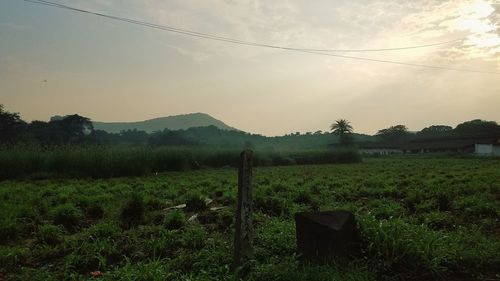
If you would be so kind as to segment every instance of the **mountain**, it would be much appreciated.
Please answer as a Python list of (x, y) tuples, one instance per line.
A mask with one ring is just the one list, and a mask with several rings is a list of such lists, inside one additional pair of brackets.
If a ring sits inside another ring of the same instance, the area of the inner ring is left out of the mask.
[(136, 122), (93, 122), (94, 129), (106, 131), (110, 133), (118, 133), (123, 130), (131, 130), (135, 129), (145, 131), (149, 133), (156, 131), (161, 131), (165, 129), (175, 130), (186, 129), (194, 127), (199, 127), (214, 126), (220, 129), (227, 130), (238, 130), (233, 128), (205, 113), (190, 113), (192, 114), (187, 114), (163, 117), (142, 121)]

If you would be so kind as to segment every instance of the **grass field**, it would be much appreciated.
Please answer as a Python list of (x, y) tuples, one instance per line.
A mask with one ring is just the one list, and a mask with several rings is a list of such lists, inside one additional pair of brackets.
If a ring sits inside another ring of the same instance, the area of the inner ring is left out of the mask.
[[(500, 280), (500, 161), (483, 159), (370, 159), (358, 164), (263, 167), (254, 169), (255, 227), (256, 231), (254, 255), (248, 280)], [(0, 182), (0, 280), (83, 280), (91, 278), (90, 272), (100, 270), (102, 280), (235, 280), (231, 270), (234, 210), (236, 199), (236, 170), (232, 168), (162, 173), (156, 176), (100, 179), (70, 179), (16, 180)], [(348, 262), (325, 265), (309, 265), (301, 263), (295, 253), (295, 232), (293, 213), (305, 210), (331, 210), (348, 209), (356, 214), (363, 240), (363, 252)], [(210, 206), (226, 207), (216, 211), (202, 210), (204, 198), (214, 199)], [(187, 202), (187, 207), (180, 210), (166, 210), (170, 207)], [(186, 222), (195, 213), (200, 214), (195, 221)]]

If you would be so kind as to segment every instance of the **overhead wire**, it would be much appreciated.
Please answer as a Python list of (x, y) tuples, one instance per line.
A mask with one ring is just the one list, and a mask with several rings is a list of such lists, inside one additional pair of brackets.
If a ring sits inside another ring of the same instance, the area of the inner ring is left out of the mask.
[(368, 49), (322, 49), (304, 48), (281, 46), (246, 41), (217, 35), (204, 33), (162, 25), (121, 17), (109, 15), (73, 7), (45, 0), (23, 0), (26, 2), (34, 3), (66, 9), (90, 14), (112, 19), (159, 29), (167, 31), (174, 32), (197, 37), (201, 37), (206, 39), (210, 39), (253, 46), (299, 51), (324, 52), (373, 52), (392, 51), (412, 49), (420, 48), (424, 48), (454, 43), (455, 42), (462, 41), (466, 38), (460, 38), (443, 42), (434, 43), (419, 45), (399, 47)]
[(421, 45), (389, 48), (369, 49), (314, 49), (290, 47), (252, 42), (216, 35), (162, 25), (121, 17), (111, 15), (73, 7), (58, 3), (44, 0), (23, 0), (23, 1), (42, 5), (60, 8), (93, 15), (110, 19), (129, 23), (170, 32), (181, 34), (189, 36), (235, 44), (257, 47), (286, 50), (318, 55), (373, 62), (394, 64), (399, 65), (417, 67), (455, 71), (479, 73), (500, 75), (500, 72), (487, 71), (458, 68), (454, 68), (443, 66), (431, 65), (405, 62), (354, 56), (339, 54), (334, 54), (331, 52), (375, 52), (388, 51), (403, 50), (428, 47), (448, 44), (464, 40), (463, 38), (453, 40), (444, 42)]

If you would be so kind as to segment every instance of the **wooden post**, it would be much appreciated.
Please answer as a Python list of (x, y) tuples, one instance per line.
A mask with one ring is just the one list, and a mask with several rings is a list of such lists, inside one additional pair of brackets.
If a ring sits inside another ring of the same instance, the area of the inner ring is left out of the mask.
[(241, 268), (248, 260), (252, 254), (252, 246), (253, 232), (252, 217), (253, 205), (251, 181), (252, 175), (252, 150), (245, 150), (240, 155), (240, 159), (238, 177), (238, 203), (235, 222), (236, 231), (235, 229), (234, 254), (234, 265), (236, 269)]

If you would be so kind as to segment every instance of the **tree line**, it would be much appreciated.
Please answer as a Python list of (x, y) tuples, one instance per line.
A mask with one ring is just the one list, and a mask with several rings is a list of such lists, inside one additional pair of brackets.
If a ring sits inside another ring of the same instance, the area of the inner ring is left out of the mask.
[(27, 122), (22, 119), (19, 113), (9, 112), (0, 104), (0, 145), (34, 144), (44, 146), (71, 145), (138, 145), (161, 146), (203, 146), (225, 148), (282, 149), (318, 149), (325, 148), (334, 143), (344, 146), (348, 146), (361, 142), (370, 142), (399, 143), (415, 140), (462, 138), (500, 138), (500, 125), (494, 121), (473, 120), (461, 123), (454, 128), (446, 125), (433, 125), (416, 132), (410, 132), (405, 125), (395, 125), (380, 130), (373, 136), (354, 133), (353, 127), (347, 119), (338, 119), (330, 127), (330, 132), (317, 131), (302, 134), (298, 132), (276, 137), (270, 137), (233, 130), (223, 130), (213, 126), (192, 128), (172, 131), (167, 129), (151, 133), (138, 130), (125, 130), (118, 133), (110, 133), (100, 130), (95, 130), (90, 119), (76, 114), (72, 115), (52, 117), (50, 121), (37, 121)]
[[(455, 128), (447, 125), (433, 125), (416, 132), (410, 132), (406, 126), (401, 124), (392, 126), (379, 130), (371, 141), (377, 141), (383, 143), (395, 144), (410, 141), (428, 141), (441, 139), (442, 140), (447, 140), (465, 138), (496, 138), (500, 139), (500, 125), (494, 121), (487, 121), (476, 119), (458, 124)], [(339, 145), (344, 146), (348, 146), (353, 144), (353, 137), (352, 139), (353, 128), (350, 122), (345, 119), (337, 119), (330, 127), (332, 133), (337, 135), (339, 140)]]

